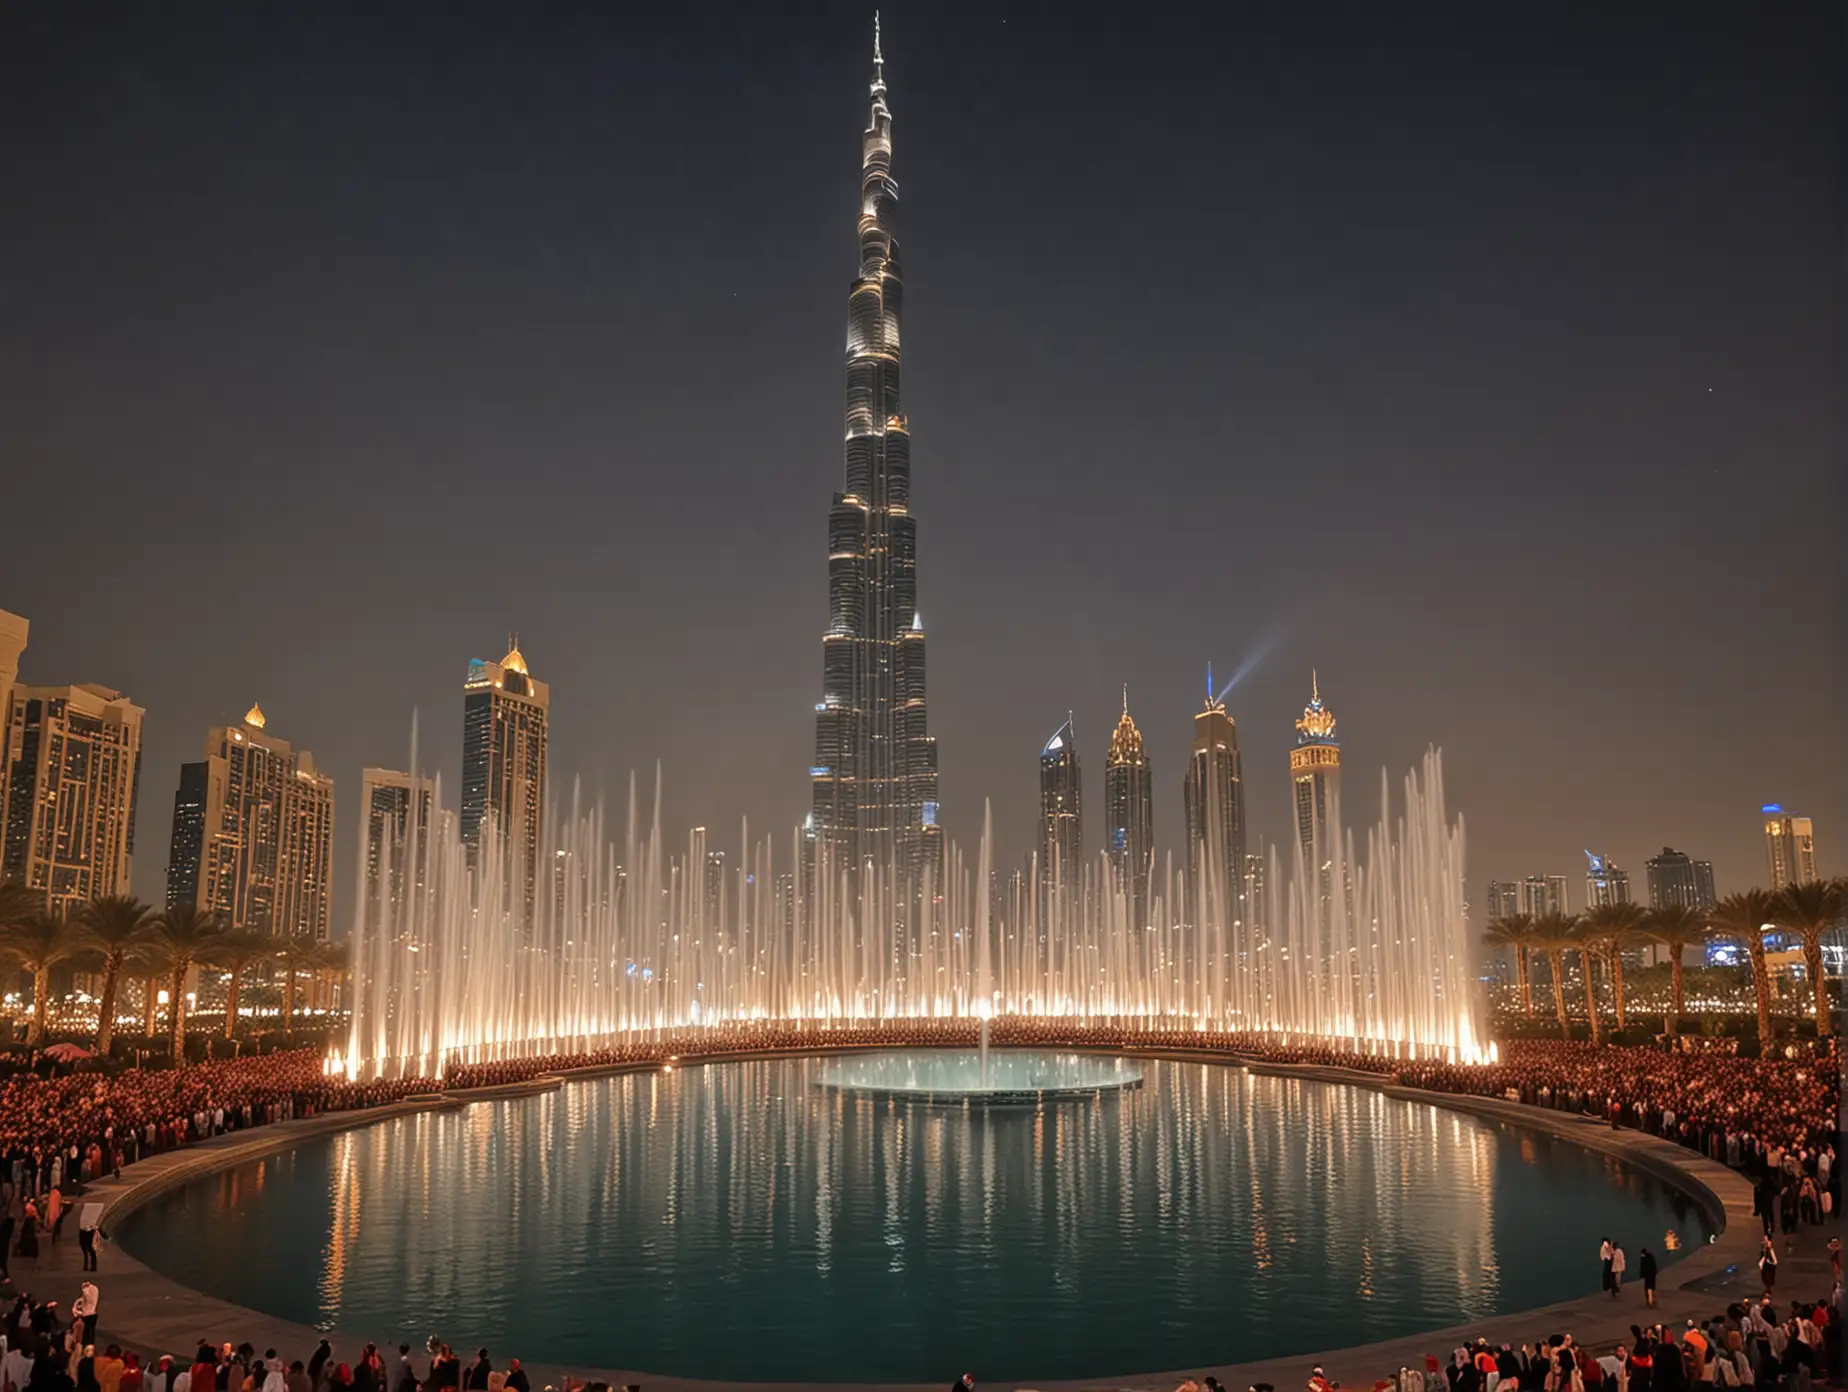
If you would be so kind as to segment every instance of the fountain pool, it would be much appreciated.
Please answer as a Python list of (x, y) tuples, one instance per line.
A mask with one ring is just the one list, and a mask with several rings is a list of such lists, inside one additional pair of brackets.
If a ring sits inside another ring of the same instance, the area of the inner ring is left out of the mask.
[(1141, 1086), (1142, 1070), (1123, 1059), (1076, 1054), (1023, 1050), (913, 1050), (850, 1056), (824, 1066), (816, 1083), (823, 1089), (939, 1104), (1032, 1105), (1048, 1101), (1093, 1098), (1110, 1091)]
[(1136, 1059), (1144, 1085), (1059, 1105), (961, 1109), (821, 1087), (839, 1057), (726, 1063), (573, 1082), (554, 1092), (405, 1117), (315, 1140), (156, 1197), (112, 1234), (127, 1252), (177, 1281), (273, 1315), (394, 1345), (428, 1337), (545, 1363), (716, 1379), (947, 1384), (967, 1368), (1010, 1385), (1244, 1361), (1390, 1337), (1586, 1294), (1598, 1285), (1597, 1244), (1608, 1234), (1669, 1264), (1707, 1239), (1700, 1209), (1653, 1178), (1564, 1142), (1358, 1087), (1251, 1075), (1232, 1065)]

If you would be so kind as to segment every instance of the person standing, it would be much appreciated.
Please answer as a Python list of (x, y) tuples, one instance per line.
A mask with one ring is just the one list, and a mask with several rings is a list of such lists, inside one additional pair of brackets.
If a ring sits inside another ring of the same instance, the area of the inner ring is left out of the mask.
[(1644, 1246), (1641, 1250), (1639, 1262), (1639, 1274), (1644, 1287), (1646, 1304), (1653, 1308), (1656, 1303), (1656, 1288), (1658, 1272), (1657, 1261), (1650, 1249)]
[(1613, 1284), (1613, 1244), (1607, 1236), (1602, 1242), (1600, 1249), (1600, 1259), (1602, 1267), (1602, 1289), (1608, 1292), (1612, 1290)]
[(72, 1305), (72, 1318), (77, 1330), (77, 1343), (84, 1345), (93, 1345), (99, 1305), (99, 1290), (95, 1283), (86, 1281), (81, 1284), (79, 1295)]
[(1624, 1275), (1627, 1268), (1627, 1259), (1620, 1242), (1612, 1245), (1612, 1251), (1609, 1265), (1611, 1275), (1610, 1292), (1613, 1300), (1619, 1295)]
[(80, 1213), (78, 1237), (82, 1261), (82, 1270), (92, 1272), (98, 1270), (97, 1257), (97, 1246), (98, 1232), (93, 1214), (99, 1210), (98, 1206), (86, 1205), (84, 1211)]
[(1766, 1236), (1761, 1241), (1761, 1255), (1758, 1263), (1766, 1299), (1772, 1294), (1776, 1276), (1778, 1261), (1774, 1240)]

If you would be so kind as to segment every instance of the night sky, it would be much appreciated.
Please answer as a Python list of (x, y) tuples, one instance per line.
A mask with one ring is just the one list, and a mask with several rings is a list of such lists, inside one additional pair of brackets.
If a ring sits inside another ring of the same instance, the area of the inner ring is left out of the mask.
[[(1846, 869), (1840, 365), (1844, 33), (1835, 6), (1535, 6), (900, 4), (883, 8), (907, 282), (905, 376), (945, 824), (972, 842), (988, 796), (1006, 857), (1031, 845), (1038, 747), (1072, 708), (1085, 761), (1088, 842), (1101, 847), (1103, 753), (1124, 681), (1155, 761), (1157, 840), (1179, 838), (1182, 766), (1209, 659), (1232, 689), (1254, 830), (1288, 834), (1287, 751), (1314, 666), (1341, 725), (1350, 825), (1375, 815), (1378, 779), (1438, 743), (1471, 837), (1470, 881), (1564, 872), (1582, 896), (1585, 846), (1617, 856), (1643, 893), (1643, 859), (1666, 843), (1713, 860), (1722, 892), (1762, 881), (1761, 801), (1814, 814), (1824, 871)], [(338, 901), (346, 918), (360, 767), (404, 764), (415, 707), (429, 767), (457, 774), (465, 662), (501, 656), (509, 629), (553, 694), (553, 787), (622, 801), (630, 769), (665, 768), (669, 823), (786, 832), (805, 811), (825, 602), (825, 510), (841, 474), (842, 359), (873, 6), (707, 4), (9, 5), (0, 16), (0, 520), (0, 603), (33, 621), (24, 681), (105, 681), (148, 708), (135, 887), (160, 896), (177, 766), (253, 701), (338, 779)]]

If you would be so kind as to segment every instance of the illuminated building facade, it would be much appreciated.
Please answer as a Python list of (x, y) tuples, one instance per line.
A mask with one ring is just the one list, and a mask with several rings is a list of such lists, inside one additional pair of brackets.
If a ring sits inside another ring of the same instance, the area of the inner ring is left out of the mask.
[(515, 641), (501, 661), (471, 660), (464, 681), (464, 735), (460, 829), (471, 865), (478, 868), (485, 829), (491, 825), (510, 858), (504, 880), (525, 925), (533, 924), (537, 899), (549, 736), (549, 685), (533, 677)]
[(891, 116), (876, 25), (870, 118), (864, 137), (858, 238), (860, 270), (850, 292), (846, 346), (845, 480), (829, 512), (829, 618), (824, 640), (822, 699), (817, 703), (815, 751), (810, 771), (814, 828), (820, 848), (837, 864), (891, 866), (899, 884), (913, 885), (921, 871), (941, 866), (936, 747), (927, 730), (925, 635), (916, 604), (917, 525), (911, 510), (910, 436), (900, 397), (901, 259), (894, 229), (898, 189), (891, 175)]
[(96, 897), (130, 893), (144, 711), (112, 688), (88, 683), (61, 687), (11, 686), (0, 759), (4, 788), (4, 829), (0, 849), (0, 880), (16, 883), (40, 896), (48, 912), (63, 919)]
[(1704, 911), (1714, 907), (1716, 899), (1711, 861), (1693, 859), (1684, 853), (1665, 846), (1660, 854), (1649, 858), (1645, 864), (1650, 908), (1684, 907)]
[[(20, 659), (28, 644), (30, 622), (21, 616), (0, 609), (0, 729), (5, 727), (11, 692), (17, 682)], [(4, 821), (4, 801), (0, 798), (0, 826)]]
[(1081, 781), (1081, 767), (1070, 715), (1042, 748), (1039, 759), (1040, 815), (1039, 856), (1041, 923), (1046, 924), (1060, 907), (1075, 912), (1084, 857)]
[(1607, 857), (1585, 851), (1588, 860), (1586, 906), (1589, 909), (1633, 902), (1628, 873)]
[(260, 707), (253, 705), (240, 725), (212, 728), (205, 742), (204, 759), (182, 766), (168, 861), (167, 904), (218, 912), (231, 929), (280, 936), (303, 934), (325, 939), (331, 930), (333, 823), (333, 783), (315, 768), (312, 755), (269, 733)]
[(1210, 666), (1205, 705), (1194, 715), (1194, 736), (1183, 788), (1189, 867), (1193, 897), (1192, 913), (1196, 927), (1212, 921), (1228, 926), (1245, 920), (1246, 838), (1241, 763), (1235, 723), (1214, 691)]
[(1520, 885), (1516, 882), (1490, 881), (1486, 890), (1483, 921), (1489, 923), (1516, 916), (1521, 913)]
[(396, 910), (407, 890), (423, 895), (428, 883), (429, 848), (434, 841), (445, 841), (450, 833), (447, 824), (432, 828), (431, 819), (435, 795), (433, 782), (401, 771), (370, 767), (362, 771), (362, 815), (364, 819), (364, 866), (367, 910), (378, 922), (393, 923), (402, 921)]
[(1140, 732), (1128, 712), (1126, 688), (1122, 712), (1109, 742), (1105, 775), (1106, 849), (1114, 880), (1113, 889), (1127, 898), (1131, 927), (1140, 928), (1148, 925), (1149, 889), (1154, 857), (1152, 771)]
[(1770, 889), (1774, 892), (1794, 883), (1818, 879), (1812, 818), (1788, 813), (1779, 803), (1762, 806)]
[(1562, 875), (1528, 876), (1521, 884), (1520, 912), (1536, 918), (1551, 914), (1568, 916), (1570, 912), (1567, 877)]
[(1292, 780), (1298, 847), (1305, 867), (1317, 876), (1321, 920), (1326, 924), (1332, 902), (1336, 861), (1340, 853), (1339, 838), (1340, 748), (1335, 736), (1336, 720), (1319, 695), (1319, 679), (1312, 672), (1312, 697), (1295, 723), (1296, 739), (1289, 757)]

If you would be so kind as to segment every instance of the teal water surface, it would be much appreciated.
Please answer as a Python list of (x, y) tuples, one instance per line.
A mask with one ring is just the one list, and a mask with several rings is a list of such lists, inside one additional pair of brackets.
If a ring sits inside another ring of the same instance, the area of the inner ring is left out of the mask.
[(1576, 1296), (1598, 1285), (1597, 1245), (1606, 1234), (1667, 1261), (1707, 1237), (1699, 1210), (1665, 1185), (1566, 1143), (1353, 1087), (1246, 1075), (1234, 1067), (1137, 1060), (1146, 1082), (1138, 1089), (1035, 1108), (965, 1109), (856, 1097), (816, 1086), (828, 1062), (796, 1058), (580, 1081), (553, 1093), (407, 1117), (317, 1140), (174, 1191), (127, 1218), (116, 1237), (132, 1255), (185, 1284), (280, 1317), (395, 1344), (429, 1336), (530, 1361), (723, 1379), (910, 1382), (1081, 1377), (1227, 1363), (1379, 1339)]

